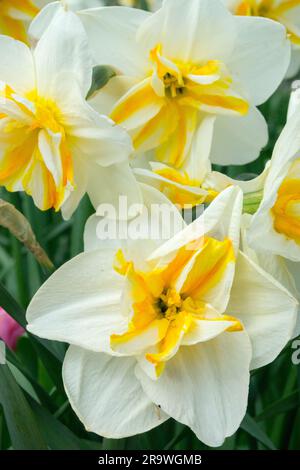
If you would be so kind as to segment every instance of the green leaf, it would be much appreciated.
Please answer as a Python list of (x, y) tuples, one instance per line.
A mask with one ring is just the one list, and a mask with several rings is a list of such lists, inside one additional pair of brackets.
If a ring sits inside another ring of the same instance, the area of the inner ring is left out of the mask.
[(275, 402), (270, 405), (261, 413), (256, 417), (256, 421), (260, 421), (271, 418), (280, 414), (288, 412), (296, 408), (300, 407), (300, 389), (299, 389), (287, 396)]
[(241, 425), (241, 429), (242, 429), (261, 443), (267, 448), (271, 450), (276, 450), (275, 446), (271, 440), (256, 422), (249, 414), (246, 414), (246, 415)]
[(110, 66), (102, 65), (98, 65), (93, 68), (92, 84), (86, 98), (88, 99), (90, 98), (108, 83), (110, 79), (116, 76), (116, 71)]
[(31, 406), (43, 437), (46, 441), (49, 448), (53, 450), (84, 450), (91, 448), (86, 443), (79, 438), (71, 431), (44, 408), (38, 404), (35, 400), (28, 396), (28, 400)]
[(12, 447), (16, 450), (46, 450), (47, 446), (42, 436), (36, 419), (21, 389), (15, 380), (7, 365), (2, 365), (0, 368), (0, 402), (3, 406), (4, 414), (12, 443)]

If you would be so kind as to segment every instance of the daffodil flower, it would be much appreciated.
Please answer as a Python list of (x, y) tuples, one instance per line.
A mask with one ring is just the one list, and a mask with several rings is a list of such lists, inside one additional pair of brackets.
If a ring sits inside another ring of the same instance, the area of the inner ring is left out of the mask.
[[(276, 357), (290, 338), (296, 321), (297, 302), (289, 292), (245, 255), (238, 251), (242, 200), (240, 188), (230, 187), (220, 194), (194, 223), (174, 233), (169, 240), (129, 240), (123, 244), (115, 240), (105, 242), (95, 239), (95, 220), (89, 221), (86, 237), (86, 252), (66, 264), (49, 279), (36, 295), (27, 311), (28, 330), (42, 337), (71, 343), (63, 367), (64, 383), (71, 405), (88, 430), (110, 438), (120, 438), (148, 431), (171, 417), (191, 428), (200, 440), (211, 446), (220, 446), (225, 438), (236, 431), (246, 412), (250, 370), (267, 364)], [(152, 197), (167, 199), (153, 188), (148, 187), (146, 201), (151, 204)]]
[[(95, 112), (85, 100), (92, 78), (92, 65), (85, 33), (77, 16), (71, 12), (62, 11), (53, 21), (39, 42), (34, 51), (30, 50), (25, 44), (4, 36), (0, 37), (1, 58), (0, 69), (0, 185), (4, 186), (10, 191), (23, 191), (32, 196), (37, 207), (44, 211), (50, 208), (62, 209), (64, 216), (69, 218), (87, 189), (95, 206), (102, 201), (110, 202), (110, 195), (137, 193), (135, 181), (127, 162), (132, 147), (130, 139), (126, 132), (115, 125), (110, 119)], [(111, 180), (112, 174), (114, 178), (113, 184)]]
[(259, 16), (272, 19), (279, 22), (285, 26), (287, 30), (288, 36), (292, 44), (292, 60), (287, 74), (287, 78), (294, 76), (300, 68), (300, 0), (223, 0), (233, 14), (247, 16)]
[(277, 254), (294, 261), (300, 261), (300, 148), (300, 115), (299, 109), (292, 113), (275, 146), (272, 158), (268, 177), (267, 177), (264, 189), (264, 196), (261, 204), (251, 223), (248, 236), (250, 246), (259, 251), (265, 251)]
[(112, 65), (123, 75), (114, 77), (93, 101), (95, 108), (109, 113), (114, 121), (125, 126), (132, 135), (135, 148), (138, 152), (151, 151), (150, 159), (155, 159), (181, 169), (191, 157), (194, 140), (201, 125), (207, 119), (215, 118), (210, 155), (213, 162), (222, 164), (245, 163), (257, 158), (260, 149), (267, 143), (267, 129), (265, 120), (255, 107), (267, 100), (276, 89), (285, 75), (290, 59), (290, 47), (284, 26), (267, 19), (233, 16), (219, 0), (166, 0), (161, 9), (154, 13), (123, 7), (109, 7), (80, 12), (80, 17), (86, 29), (94, 55), (95, 63)]

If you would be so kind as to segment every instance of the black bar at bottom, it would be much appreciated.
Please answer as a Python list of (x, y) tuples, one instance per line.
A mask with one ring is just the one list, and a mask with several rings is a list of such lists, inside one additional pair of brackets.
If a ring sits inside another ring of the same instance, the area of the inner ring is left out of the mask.
[(236, 465), (245, 464), (250, 465), (257, 464), (270, 464), (274, 461), (277, 465), (300, 462), (300, 451), (224, 451), (213, 450), (209, 451), (137, 451), (0, 451), (0, 464), (1, 468), (6, 468), (2, 465), (20, 464), (41, 465), (45, 468), (53, 468), (54, 465), (61, 464), (72, 464), (85, 466), (99, 468), (106, 466), (115, 466), (124, 469), (130, 469), (139, 468), (143, 465), (146, 466), (157, 466), (168, 465), (179, 466), (184, 465), (188, 467), (207, 467), (211, 465)]

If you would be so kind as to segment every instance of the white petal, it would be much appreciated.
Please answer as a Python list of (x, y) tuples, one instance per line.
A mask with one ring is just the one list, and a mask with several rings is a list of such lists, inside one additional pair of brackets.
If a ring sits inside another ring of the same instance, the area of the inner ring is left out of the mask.
[[(133, 190), (132, 197), (128, 202), (134, 203), (134, 199), (139, 193), (141, 201), (135, 200), (136, 204), (130, 208), (129, 204), (127, 207), (131, 212), (127, 214), (111, 212), (111, 206), (102, 206), (98, 208), (98, 215), (90, 219), (86, 227), (85, 234), (86, 247), (89, 251), (94, 248), (101, 247), (102, 243), (107, 237), (107, 233), (115, 234), (109, 237), (112, 243), (114, 239), (119, 239), (123, 249), (126, 259), (134, 262), (135, 266), (142, 270), (145, 268), (146, 260), (153, 252), (158, 247), (164, 243), (166, 239), (171, 238), (185, 227), (185, 223), (179, 210), (159, 191), (145, 184), (139, 184), (137, 188), (131, 184)], [(125, 179), (127, 185), (128, 183), (128, 175)], [(118, 204), (117, 200), (114, 204)]]
[[(34, 51), (38, 88), (39, 93), (43, 96), (51, 97), (59, 78), (71, 73), (76, 77), (82, 96), (86, 96), (90, 88), (92, 77), (92, 61), (89, 52), (88, 42), (86, 34), (79, 18), (73, 12), (61, 10), (57, 14), (41, 38)], [(70, 88), (73, 83), (69, 83)]]
[(234, 117), (228, 116), (218, 116), (215, 122), (214, 129), (214, 135), (211, 152), (211, 159), (213, 163), (220, 165), (244, 165), (256, 159), (262, 149), (268, 143), (268, 129), (267, 124), (263, 116), (257, 109), (252, 107), (246, 116), (238, 116)]
[(275, 91), (283, 80), (290, 62), (290, 42), (287, 36), (285, 27), (279, 23), (266, 18), (235, 16), (235, 20), (238, 31), (238, 39), (230, 61), (227, 64), (229, 68), (230, 72), (234, 74), (244, 88), (250, 95), (251, 102), (256, 105), (264, 103)]
[(1, 57), (0, 66), (0, 79), (7, 84), (17, 93), (23, 94), (21, 93), (32, 91), (35, 87), (35, 78), (33, 57), (30, 49), (23, 43), (6, 36), (0, 35), (0, 42)]
[(107, 241), (102, 243), (102, 249), (95, 252), (81, 254), (64, 265), (53, 274), (40, 289), (34, 297), (27, 311), (28, 330), (41, 337), (66, 342), (95, 351), (110, 351), (110, 334), (116, 333), (124, 327), (120, 311), (120, 304), (123, 285), (123, 278), (113, 271), (113, 262), (116, 251), (114, 243)]
[(256, 265), (244, 254), (240, 253), (237, 261), (236, 274), (233, 285), (230, 299), (226, 314), (235, 316), (241, 320), (251, 340), (253, 352), (251, 367), (253, 369), (263, 366), (271, 362), (275, 359), (291, 338), (295, 327), (298, 304), (297, 300), (277, 281)]
[(126, 199), (126, 208), (131, 208), (133, 205), (142, 203), (142, 198), (139, 186), (128, 163), (124, 162), (125, 163), (114, 164), (106, 167), (102, 167), (98, 165), (89, 165), (89, 174), (87, 190), (92, 203), (96, 210), (98, 209), (100, 205), (109, 205), (117, 210), (115, 212), (117, 218), (125, 220), (128, 218), (128, 213), (121, 212), (122, 208), (121, 203), (121, 197), (124, 203)]
[(242, 193), (240, 189), (236, 187), (229, 187), (216, 198), (199, 218), (156, 250), (150, 257), (151, 260), (156, 260), (164, 257), (172, 259), (172, 257), (182, 246), (199, 239), (206, 234), (221, 240), (228, 238), (232, 240), (236, 252), (239, 244), (239, 239), (240, 223), (242, 207)]
[(169, 362), (159, 380), (153, 381), (139, 368), (135, 369), (137, 376), (141, 382), (143, 388), (151, 400), (162, 408), (165, 412), (178, 421), (190, 427), (201, 441), (210, 446), (221, 446), (226, 437), (232, 435), (238, 428), (246, 412), (249, 381), (249, 367), (251, 356), (251, 346), (246, 332), (237, 333), (225, 333), (208, 342), (189, 347), (182, 347), (175, 357)]
[(211, 163), (209, 158), (211, 153), (213, 138), (214, 140), (214, 128), (216, 120), (215, 116), (206, 116), (201, 119), (194, 137), (190, 153), (183, 166), (183, 170), (185, 170), (191, 178), (202, 181), (211, 170)]
[(138, 33), (138, 41), (149, 51), (158, 44), (162, 44), (164, 55), (178, 60), (199, 62), (213, 59), (220, 60), (226, 60), (231, 55), (234, 45), (236, 34), (234, 21), (232, 16), (224, 6), (216, 0), (171, 0), (166, 0), (161, 9), (150, 17), (141, 27)]
[(69, 220), (77, 208), (81, 200), (86, 192), (88, 179), (88, 171), (87, 166), (82, 158), (74, 155), (73, 160), (74, 182), (75, 188), (66, 194), (66, 198), (61, 208), (62, 215), (65, 220)]
[(49, 26), (53, 19), (62, 7), (60, 0), (47, 5), (38, 13), (31, 23), (29, 29), (28, 33), (32, 44), (35, 45)]
[(142, 10), (122, 7), (108, 7), (104, 8), (98, 8), (81, 12), (79, 15), (82, 22), (88, 35), (91, 50), (93, 54), (95, 65), (111, 65), (124, 74), (135, 77), (144, 78), (144, 74), (148, 66), (148, 57), (140, 47), (136, 40), (136, 32), (141, 23), (148, 17), (149, 13)]
[(134, 374), (134, 369), (136, 362), (134, 358), (115, 358), (99, 353), (92, 353), (79, 348), (71, 347), (68, 351), (64, 362), (63, 371), (64, 386), (73, 409), (88, 431), (93, 432), (107, 438), (118, 439), (135, 435), (146, 432), (166, 421), (168, 417), (147, 398)]
[(116, 103), (133, 87), (137, 84), (137, 80), (135, 78), (119, 75), (110, 79), (108, 83), (101, 90), (91, 97), (88, 101), (91, 106), (98, 112), (101, 114), (110, 115)]
[(62, 184), (63, 171), (62, 167), (60, 147), (62, 139), (62, 134), (55, 134), (48, 130), (48, 131), (42, 129), (39, 133), (38, 140), (39, 149), (42, 156), (44, 162), (47, 168), (52, 175), (55, 182), (56, 186)]
[(213, 189), (220, 192), (232, 185), (238, 186), (242, 190), (244, 194), (254, 193), (255, 192), (262, 191), (264, 188), (265, 182), (269, 172), (270, 166), (268, 161), (263, 172), (257, 177), (247, 181), (233, 179), (222, 173), (214, 171), (208, 174), (208, 175), (203, 183), (202, 188)]

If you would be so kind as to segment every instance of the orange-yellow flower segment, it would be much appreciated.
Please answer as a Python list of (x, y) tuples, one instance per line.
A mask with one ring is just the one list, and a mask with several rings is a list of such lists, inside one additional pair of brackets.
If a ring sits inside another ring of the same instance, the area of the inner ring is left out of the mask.
[(22, 41), (27, 42), (27, 34), (25, 22), (31, 21), (38, 13), (39, 9), (32, 0), (0, 0), (0, 34), (4, 34), (12, 37), (18, 40)]

